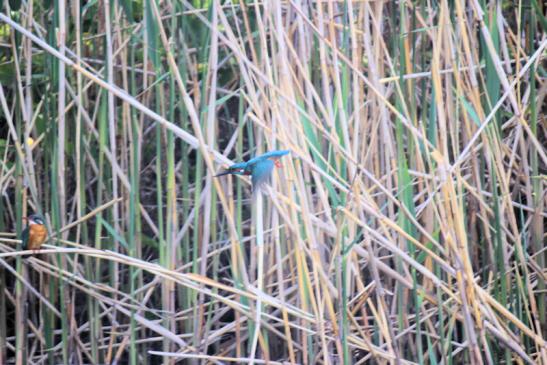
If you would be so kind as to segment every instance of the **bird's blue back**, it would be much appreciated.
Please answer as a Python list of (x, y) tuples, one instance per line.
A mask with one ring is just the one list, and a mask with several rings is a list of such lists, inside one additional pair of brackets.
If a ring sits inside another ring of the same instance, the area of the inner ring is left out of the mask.
[(277, 159), (289, 153), (291, 151), (287, 150), (278, 150), (274, 151), (271, 151), (259, 156), (253, 158), (245, 163), (249, 165), (254, 164), (262, 160), (267, 160), (271, 158)]

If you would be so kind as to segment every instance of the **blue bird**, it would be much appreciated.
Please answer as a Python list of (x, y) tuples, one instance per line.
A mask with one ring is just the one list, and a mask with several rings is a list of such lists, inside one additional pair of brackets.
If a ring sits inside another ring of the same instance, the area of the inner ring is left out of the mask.
[(251, 159), (249, 161), (237, 163), (232, 165), (223, 172), (214, 176), (217, 177), (230, 174), (237, 175), (250, 175), (254, 194), (261, 190), (263, 186), (269, 182), (274, 166), (281, 167), (281, 164), (279, 160), (282, 156), (289, 154), (290, 150), (276, 150), (264, 154)]

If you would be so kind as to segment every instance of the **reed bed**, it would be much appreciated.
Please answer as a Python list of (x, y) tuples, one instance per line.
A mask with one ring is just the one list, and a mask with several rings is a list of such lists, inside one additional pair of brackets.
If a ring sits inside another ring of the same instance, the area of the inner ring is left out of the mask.
[[(326, 1), (278, 0), (256, 1), (183, 0), (7, 1), (0, 4), (0, 364), (229, 364), (547, 364), (545, 217), (547, 155), (545, 118), (547, 23), (541, 1)], [(224, 167), (274, 149), (289, 149), (265, 194), (253, 199), (247, 176), (213, 177)], [(40, 253), (21, 250), (22, 218), (34, 211), (45, 216), (50, 236)]]

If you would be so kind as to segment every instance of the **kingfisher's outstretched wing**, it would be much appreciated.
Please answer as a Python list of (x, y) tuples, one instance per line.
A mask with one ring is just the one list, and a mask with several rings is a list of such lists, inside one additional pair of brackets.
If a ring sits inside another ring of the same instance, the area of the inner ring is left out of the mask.
[(281, 158), (281, 157), (290, 153), (290, 150), (275, 150), (266, 153), (259, 157), (270, 159), (272, 158), (275, 159)]
[(265, 159), (253, 165), (252, 174), (252, 181), (253, 195), (257, 193), (262, 189), (264, 185), (268, 183), (272, 174), (272, 170), (274, 169), (275, 163), (273, 160)]
[(261, 161), (269, 159), (278, 159), (283, 156), (288, 154), (291, 150), (274, 150), (276, 151), (271, 151), (253, 158), (246, 162), (246, 164), (251, 165), (258, 163)]

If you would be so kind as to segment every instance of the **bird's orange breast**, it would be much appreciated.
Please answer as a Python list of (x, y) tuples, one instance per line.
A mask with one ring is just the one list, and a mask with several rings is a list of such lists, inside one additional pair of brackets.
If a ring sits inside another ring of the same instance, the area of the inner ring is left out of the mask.
[(29, 227), (29, 229), (28, 249), (34, 250), (35, 249), (39, 249), (42, 244), (45, 240), (47, 236), (47, 230), (45, 226), (43, 225), (34, 224)]

